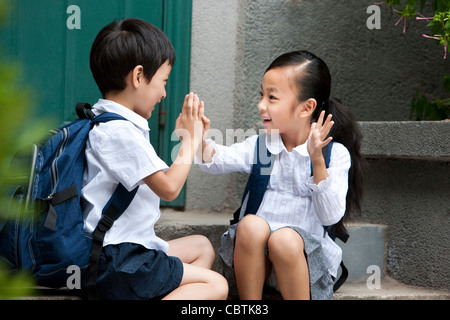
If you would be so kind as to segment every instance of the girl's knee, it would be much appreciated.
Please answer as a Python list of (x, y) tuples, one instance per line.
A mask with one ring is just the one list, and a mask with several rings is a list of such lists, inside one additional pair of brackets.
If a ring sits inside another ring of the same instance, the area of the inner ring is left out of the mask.
[(270, 237), (268, 241), (268, 245), (269, 257), (272, 262), (274, 262), (274, 260), (288, 262), (296, 257), (298, 258), (300, 254), (304, 254), (304, 243), (302, 237), (294, 230), (290, 228), (282, 228), (274, 232)]
[(236, 232), (236, 243), (245, 244), (258, 244), (256, 245), (265, 244), (270, 234), (270, 229), (266, 221), (258, 216), (252, 215), (246, 215), (239, 223)]

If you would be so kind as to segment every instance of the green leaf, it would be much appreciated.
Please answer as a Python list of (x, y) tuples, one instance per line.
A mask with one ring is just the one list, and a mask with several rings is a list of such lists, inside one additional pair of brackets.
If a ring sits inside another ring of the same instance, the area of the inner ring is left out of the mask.
[(446, 30), (450, 30), (450, 20), (448, 20), (445, 24), (445, 28)]

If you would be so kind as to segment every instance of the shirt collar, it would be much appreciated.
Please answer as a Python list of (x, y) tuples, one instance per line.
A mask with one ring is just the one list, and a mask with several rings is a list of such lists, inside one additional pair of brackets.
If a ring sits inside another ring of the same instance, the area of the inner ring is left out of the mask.
[[(271, 135), (267, 134), (266, 137), (266, 144), (268, 149), (271, 154), (277, 155), (281, 153), (283, 151), (288, 152), (283, 142), (280, 134), (273, 134)], [(293, 151), (294, 151), (303, 156), (309, 156), (309, 154), (307, 150), (307, 142), (305, 142), (305, 143), (294, 148)]]
[(93, 110), (96, 115), (106, 112), (112, 112), (118, 114), (126, 119), (130, 121), (143, 131), (150, 131), (147, 119), (144, 118), (139, 115), (126, 107), (111, 100), (99, 99), (97, 103), (93, 106)]

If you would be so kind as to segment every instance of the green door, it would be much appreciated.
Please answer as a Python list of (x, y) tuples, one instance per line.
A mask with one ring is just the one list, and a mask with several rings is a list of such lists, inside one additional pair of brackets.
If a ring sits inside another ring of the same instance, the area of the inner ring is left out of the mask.
[[(32, 87), (36, 101), (38, 115), (50, 117), (61, 123), (77, 119), (73, 108), (78, 101), (94, 104), (101, 96), (89, 69), (89, 54), (92, 43), (100, 29), (115, 19), (127, 17), (141, 18), (162, 29), (172, 41), (176, 52), (177, 59), (167, 86), (167, 98), (157, 107), (149, 121), (151, 132), (151, 142), (162, 159), (170, 166), (171, 162), (171, 150), (177, 143), (171, 140), (175, 120), (180, 111), (184, 97), (189, 91), (190, 38), (191, 34), (191, 0), (76, 0), (69, 1), (54, 0), (15, 0), (10, 2), (12, 6), (9, 16), (0, 33), (1, 48), (6, 55), (12, 57), (21, 63), (22, 70), (21, 81)], [(185, 193), (183, 189), (178, 199), (170, 203), (163, 203), (163, 205), (184, 206)]]

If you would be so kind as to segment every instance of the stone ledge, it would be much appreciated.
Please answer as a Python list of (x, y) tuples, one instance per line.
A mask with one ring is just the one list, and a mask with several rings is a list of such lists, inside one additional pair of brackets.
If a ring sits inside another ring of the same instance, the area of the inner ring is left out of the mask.
[(450, 145), (449, 141), (450, 133), (450, 121), (413, 121), (395, 122), (359, 122), (360, 127), (363, 135), (363, 141), (361, 149), (362, 154), (368, 158), (402, 158), (430, 160), (450, 161)]
[(344, 284), (333, 296), (333, 300), (450, 300), (450, 291), (430, 289), (407, 285), (401, 283), (389, 277), (383, 277), (381, 284), (379, 289), (369, 289), (366, 283), (353, 283), (349, 282)]
[[(224, 213), (200, 211), (188, 211), (184, 212), (166, 208), (162, 210), (162, 215), (155, 229), (160, 236), (167, 240), (193, 234), (202, 234), (208, 237), (211, 241), (216, 249), (220, 242), (220, 238), (223, 232), (227, 230), (232, 213), (228, 212)], [(380, 289), (369, 290), (365, 282), (363, 281), (356, 282), (348, 281), (334, 294), (334, 300), (450, 300), (450, 292), (442, 290), (435, 290), (405, 285), (386, 276), (382, 276)], [(57, 289), (53, 289), (38, 287), (34, 296), (24, 297), (20, 299), (31, 300), (80, 300), (76, 291), (68, 290), (67, 288)], [(381, 225), (361, 223), (350, 223), (348, 226), (349, 230), (365, 232), (364, 230), (370, 227), (370, 233), (375, 232), (376, 238), (384, 234), (385, 230), (385, 226)], [(278, 299), (280, 294), (276, 295), (264, 296), (268, 299)], [(216, 264), (214, 269), (220, 272), (220, 264)], [(375, 242), (382, 241), (382, 237)], [(371, 237), (368, 233), (367, 237)]]

